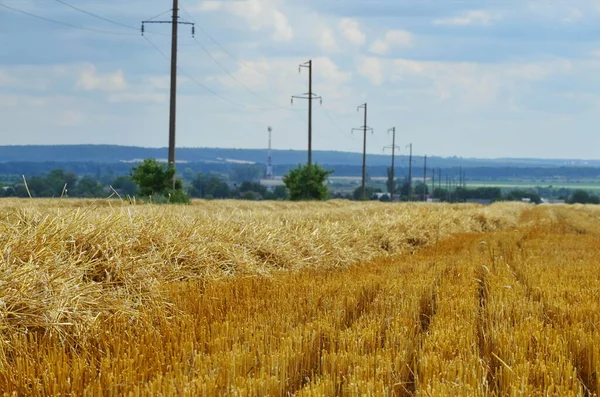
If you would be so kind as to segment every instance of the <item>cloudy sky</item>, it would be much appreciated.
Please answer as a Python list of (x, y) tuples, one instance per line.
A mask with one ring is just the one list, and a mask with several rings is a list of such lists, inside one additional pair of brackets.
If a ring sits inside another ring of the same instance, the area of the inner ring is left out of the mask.
[[(188, 25), (181, 26), (177, 145), (181, 147), (227, 147), (264, 148), (267, 144), (267, 126), (274, 127), (273, 147), (281, 149), (306, 149), (307, 101), (290, 102), (290, 96), (307, 92), (307, 69), (298, 72), (298, 64), (313, 59), (314, 92), (323, 97), (323, 104), (314, 103), (313, 148), (361, 152), (363, 134), (350, 131), (362, 125), (362, 113), (357, 112), (357, 106), (368, 102), (368, 125), (375, 130), (366, 143), (370, 153), (381, 153), (384, 146), (392, 144), (388, 128), (397, 128), (397, 142), (403, 153), (412, 141), (415, 153), (441, 156), (575, 158), (600, 159), (600, 0), (221, 0), (214, 1), (180, 0), (182, 20), (197, 22), (195, 40)], [(170, 55), (170, 25), (148, 25), (145, 38), (139, 34), (140, 21), (167, 12), (157, 20), (168, 18), (171, 0), (0, 0), (0, 144), (53, 144), (98, 143), (165, 147), (168, 142), (169, 61), (162, 55)]]

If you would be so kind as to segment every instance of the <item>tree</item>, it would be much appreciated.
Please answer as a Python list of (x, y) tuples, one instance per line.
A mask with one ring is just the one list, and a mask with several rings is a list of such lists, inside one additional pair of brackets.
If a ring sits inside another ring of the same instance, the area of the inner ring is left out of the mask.
[[(376, 193), (382, 193), (381, 189), (377, 188), (374, 188), (370, 186), (366, 186), (365, 189), (365, 199), (367, 200), (371, 200), (375, 194)], [(356, 201), (362, 200), (362, 186), (358, 186), (353, 192), (353, 196), (354, 200), (358, 200)]]
[(384, 194), (386, 195), (382, 195), (379, 200), (381, 202), (391, 202), (391, 199), (389, 194)]
[(276, 186), (273, 192), (273, 195), (276, 200), (287, 200), (289, 196), (288, 189), (284, 186)]
[(599, 196), (591, 195), (587, 192), (583, 190), (576, 190), (572, 195), (569, 200), (569, 203), (573, 204), (577, 203), (584, 204), (600, 204), (600, 200)]
[(247, 191), (243, 193), (242, 198), (242, 199), (247, 200), (253, 201), (257, 200), (257, 196), (255, 192), (251, 191)]
[(78, 184), (71, 190), (71, 195), (75, 197), (90, 198), (106, 196), (106, 195), (102, 186), (98, 181), (90, 177), (86, 176), (80, 180)]
[(207, 179), (201, 171), (196, 177), (192, 183), (192, 187), (190, 190), (191, 195), (195, 197), (206, 198), (209, 196), (212, 198), (222, 199), (229, 198), (231, 193), (228, 185), (217, 176), (213, 176)]
[(508, 201), (520, 201), (524, 198), (530, 199), (532, 203), (539, 204), (541, 203), (541, 199), (538, 194), (522, 190), (513, 190), (508, 193), (504, 198)]
[(265, 196), (267, 192), (267, 188), (259, 183), (257, 182), (244, 181), (239, 188), (240, 192), (244, 193), (245, 192), (251, 191), (261, 195), (261, 196)]
[(205, 187), (206, 179), (203, 173), (199, 172), (196, 176), (196, 177), (192, 182), (192, 188), (191, 195), (195, 197), (197, 197), (204, 198), (205, 194)]
[(328, 171), (317, 165), (305, 166), (298, 166), (297, 168), (290, 170), (288, 174), (284, 176), (283, 181), (290, 193), (290, 197), (292, 201), (309, 200), (326, 200), (328, 196), (328, 190), (325, 183), (327, 178), (334, 171)]
[(422, 196), (423, 194), (427, 195), (429, 191), (428, 186), (425, 184), (421, 182), (417, 184), (416, 184), (414, 188), (414, 194), (418, 196)]
[(134, 196), (136, 192), (137, 188), (136, 183), (129, 177), (125, 176), (121, 176), (116, 178), (112, 184), (112, 187), (123, 195)]
[(160, 195), (165, 195), (170, 189), (172, 179), (175, 173), (174, 168), (170, 165), (164, 165), (159, 163), (154, 159), (146, 159), (143, 163), (138, 166), (133, 168), (131, 178), (138, 185), (139, 191), (143, 196)]
[(251, 166), (243, 166), (237, 167), (232, 169), (230, 173), (230, 179), (228, 180), (238, 183), (242, 183), (245, 181), (253, 181), (259, 179), (263, 171), (262, 167), (253, 165)]
[(408, 181), (404, 181), (399, 188), (399, 192), (402, 197), (406, 199), (410, 198), (409, 197), (409, 193), (410, 193), (409, 188), (411, 188), (410, 190), (412, 190), (412, 186), (411, 187)]
[(189, 203), (189, 198), (183, 190), (183, 183), (176, 179), (174, 189), (171, 188), (172, 180), (175, 174), (175, 168), (171, 165), (164, 165), (159, 163), (154, 159), (146, 159), (143, 163), (138, 166), (133, 168), (131, 178), (138, 186), (139, 191), (142, 196), (152, 196), (153, 202), (158, 203), (164, 202), (177, 203)]

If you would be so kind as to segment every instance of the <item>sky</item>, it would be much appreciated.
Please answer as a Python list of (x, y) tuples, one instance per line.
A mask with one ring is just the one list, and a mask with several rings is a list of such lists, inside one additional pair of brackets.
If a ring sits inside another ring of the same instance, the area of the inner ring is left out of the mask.
[[(194, 38), (189, 25), (180, 25), (177, 112), (177, 147), (266, 148), (269, 125), (273, 128), (274, 149), (307, 149), (307, 100), (291, 100), (291, 96), (308, 92), (308, 70), (298, 66), (312, 59), (314, 93), (323, 98), (313, 104), (313, 149), (362, 152), (363, 132), (351, 130), (363, 126), (362, 104), (368, 103), (367, 153), (380, 153), (393, 142), (389, 128), (396, 127), (396, 144), (405, 155), (411, 142), (415, 154), (485, 158), (516, 157), (600, 159), (600, 0), (216, 0), (212, 1), (180, 0), (181, 22), (196, 22)], [(144, 37), (140, 32), (141, 20), (169, 20), (172, 0), (0, 0), (0, 145), (57, 144), (110, 144), (161, 147), (168, 145), (170, 24), (147, 24)]]

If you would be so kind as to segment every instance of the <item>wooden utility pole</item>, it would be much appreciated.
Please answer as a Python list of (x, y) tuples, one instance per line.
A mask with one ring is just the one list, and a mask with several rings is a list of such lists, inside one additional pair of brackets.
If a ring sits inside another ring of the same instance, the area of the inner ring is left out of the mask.
[[(177, 84), (177, 67), (178, 33), (178, 28), (179, 24), (192, 25), (192, 37), (195, 33), (195, 23), (189, 22), (179, 21), (179, 15), (178, 0), (173, 0), (173, 4), (172, 17), (170, 21), (158, 21), (154, 20), (142, 21), (142, 26), (141, 31), (143, 36), (145, 29), (145, 24), (156, 23), (172, 25), (171, 59), (170, 82), (170, 105), (169, 128), (169, 137), (168, 160), (169, 165), (175, 169), (175, 164), (176, 160), (175, 156), (176, 138), (176, 106)], [(175, 182), (175, 174), (173, 177), (173, 186)]]
[(432, 168), (432, 190), (431, 195), (432, 193), (432, 198), (435, 199), (435, 170), (436, 169)]
[(426, 195), (427, 185), (426, 181), (427, 173), (427, 157), (425, 154), (424, 159), (424, 171), (423, 190), (423, 201), (426, 201)]
[(409, 164), (408, 183), (408, 201), (412, 201), (412, 143), (407, 146), (410, 148), (409, 160)]
[(368, 127), (367, 120), (367, 103), (358, 106), (357, 111), (364, 108), (364, 123), (362, 127), (358, 128), (354, 128), (353, 131), (358, 130), (363, 130), (363, 153), (362, 176), (362, 199), (365, 200), (366, 198), (366, 142), (367, 130), (372, 130), (372, 128)]
[(384, 150), (390, 148), (391, 148), (392, 152), (391, 177), (391, 185), (390, 189), (391, 199), (392, 203), (394, 201), (395, 185), (395, 150), (400, 148), (395, 144), (396, 127), (393, 127), (388, 130), (388, 134), (391, 130), (392, 134), (392, 145), (390, 146), (384, 147)]
[(303, 64), (299, 65), (299, 71), (300, 73), (302, 68), (307, 68), (309, 72), (309, 92), (305, 94), (292, 96), (292, 105), (294, 99), (307, 99), (309, 103), (308, 110), (308, 167), (312, 167), (312, 103), (314, 99), (318, 99), (322, 102), (322, 97), (315, 95), (312, 91), (312, 60), (310, 60)]

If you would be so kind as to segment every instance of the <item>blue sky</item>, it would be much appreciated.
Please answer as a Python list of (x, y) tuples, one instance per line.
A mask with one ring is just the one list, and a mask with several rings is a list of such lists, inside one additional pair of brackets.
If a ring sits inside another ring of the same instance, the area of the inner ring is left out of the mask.
[[(369, 153), (379, 153), (392, 142), (387, 130), (395, 125), (402, 153), (413, 142), (415, 153), (440, 156), (574, 158), (600, 159), (600, 11), (599, 0), (490, 0), (274, 0), (212, 1), (180, 0), (182, 19), (197, 22), (195, 41), (188, 26), (181, 26), (177, 146), (182, 147), (230, 147), (265, 148), (268, 126), (274, 127), (273, 146), (280, 149), (306, 149), (306, 101), (290, 102), (290, 96), (307, 91), (307, 72), (298, 73), (298, 63), (314, 60), (314, 91), (323, 97), (323, 105), (314, 104), (314, 149), (362, 151), (362, 136), (350, 131), (362, 124), (362, 116), (355, 107), (367, 101), (369, 108), (369, 126), (375, 128), (367, 143)], [(139, 34), (140, 21), (167, 12), (161, 19), (168, 18), (171, 0), (66, 0), (62, 1), (127, 26), (116, 25), (82, 13), (54, 0), (0, 0), (0, 27), (0, 112), (2, 144), (59, 144), (96, 143), (166, 147), (168, 140), (169, 63), (161, 53), (170, 54), (169, 24), (148, 26), (145, 38)], [(9, 7), (71, 25), (62, 25), (24, 15)]]

